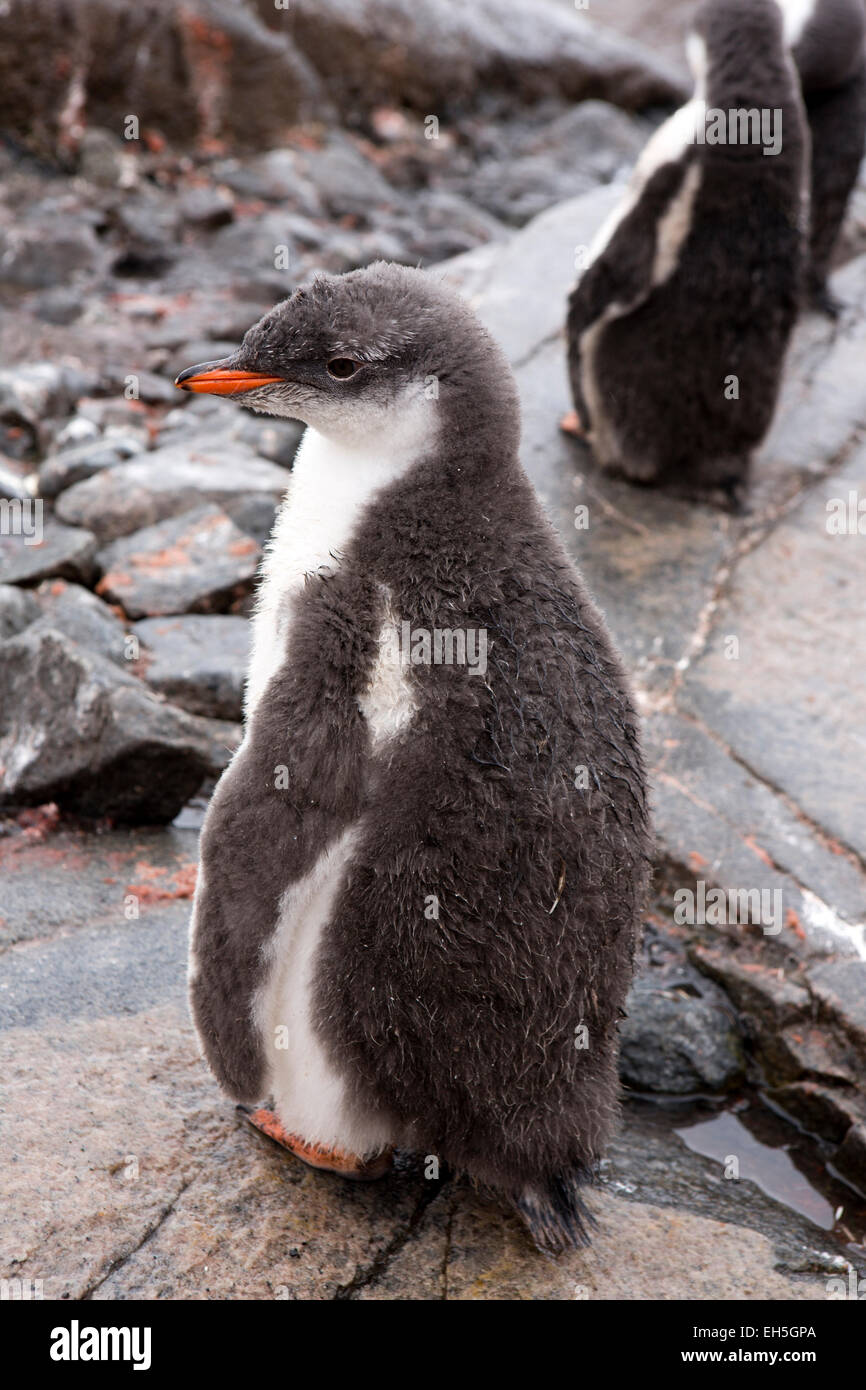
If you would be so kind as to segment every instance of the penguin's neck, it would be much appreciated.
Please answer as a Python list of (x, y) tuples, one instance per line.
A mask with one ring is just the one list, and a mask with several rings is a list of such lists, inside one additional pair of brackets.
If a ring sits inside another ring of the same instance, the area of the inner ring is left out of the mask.
[(294, 596), (302, 589), (307, 575), (338, 569), (343, 552), (357, 530), (364, 511), (387, 486), (406, 474), (436, 444), (435, 404), (420, 396), (384, 423), (378, 435), (368, 428), (348, 437), (334, 438), (308, 426), (295, 459), (290, 482), (265, 553), (253, 627), (253, 644), (248, 675), (245, 713), (248, 721), (272, 674), (281, 666), (285, 653)]

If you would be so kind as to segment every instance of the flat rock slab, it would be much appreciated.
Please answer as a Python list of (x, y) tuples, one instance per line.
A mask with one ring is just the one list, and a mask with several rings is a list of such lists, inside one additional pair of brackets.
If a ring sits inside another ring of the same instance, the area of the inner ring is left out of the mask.
[(250, 624), (246, 618), (228, 615), (191, 615), (171, 618), (148, 618), (135, 624), (134, 631), (144, 648), (137, 669), (149, 685), (174, 703), (195, 714), (227, 719), (241, 719), (244, 683), (249, 656), (251, 635)]
[(74, 645), (54, 628), (39, 632), (26, 631), (4, 643), (0, 671), (0, 806), (33, 805), (54, 800), (83, 815), (139, 822), (171, 820), (207, 777), (226, 763), (238, 740), (235, 725), (198, 719), (163, 702), (142, 683), (100, 656)]
[(253, 538), (237, 528), (229, 517), (216, 507), (204, 505), (115, 541), (98, 553), (97, 560), (102, 573), (97, 592), (121, 606), (132, 619), (158, 615), (221, 610), (243, 598), (249, 591), (258, 566), (260, 548)]
[[(754, 1230), (693, 1214), (625, 1200), (606, 1191), (589, 1199), (599, 1224), (590, 1249), (548, 1260), (529, 1249), (519, 1225), (459, 1190), (431, 1208), (424, 1226), (400, 1251), (381, 1277), (361, 1289), (357, 1296), (365, 1300), (439, 1298), (456, 1301), (759, 1300), (805, 1300), (826, 1298), (826, 1279), (812, 1275), (797, 1279), (777, 1271), (774, 1243)], [(441, 1276), (438, 1294), (424, 1293), (418, 1272), (435, 1267), (439, 1255)]]
[[(772, 1240), (748, 1227), (600, 1193), (590, 1199), (599, 1224), (591, 1249), (551, 1261), (533, 1251), (517, 1221), (462, 1187), (439, 1189), (418, 1164), (404, 1164), (379, 1184), (361, 1185), (311, 1171), (246, 1126), (207, 1075), (179, 998), (124, 1017), (117, 1006), (106, 1016), (46, 1016), (0, 1033), (0, 1063), (6, 1083), (6, 1119), (0, 1140), (10, 1208), (0, 1236), (2, 1265), (17, 1277), (43, 1280), (44, 1298), (321, 1300), (326, 1299), (588, 1300), (625, 1299), (823, 1299), (827, 1277), (781, 1274)], [(42, 965), (36, 946), (19, 948), (36, 972)], [(168, 926), (159, 928), (154, 947), (158, 963)], [(129, 927), (147, 939), (148, 926)], [(112, 934), (105, 951), (118, 950)]]
[[(11, 889), (13, 923), (25, 934), (0, 954), (0, 1072), (4, 1079), (4, 1121), (0, 1134), (8, 1212), (0, 1228), (0, 1262), (7, 1276), (43, 1280), (44, 1298), (437, 1299), (823, 1298), (826, 1280), (779, 1271), (773, 1237), (785, 1213), (759, 1212), (767, 1235), (749, 1228), (750, 1210), (732, 1191), (721, 1201), (698, 1161), (671, 1137), (665, 1146), (638, 1130), (619, 1138), (607, 1188), (590, 1197), (600, 1223), (591, 1249), (552, 1261), (534, 1252), (516, 1220), (463, 1185), (426, 1177), (424, 1163), (401, 1155), (394, 1173), (366, 1186), (312, 1171), (246, 1125), (201, 1062), (186, 1005), (186, 951), (196, 832), (168, 829), (88, 836), (72, 830), (21, 833), (0, 843), (0, 868)], [(44, 886), (29, 902), (37, 920), (44, 908), (44, 933), (25, 915), (27, 878)], [(635, 1194), (634, 1172), (647, 1170), (647, 1151), (653, 1158), (637, 1200), (624, 1200), (615, 1183)], [(641, 1199), (643, 1188), (665, 1190), (661, 1202)], [(130, 893), (138, 895), (139, 916), (126, 914)]]
[[(704, 649), (685, 674), (680, 704), (718, 732), (740, 762), (786, 794), (810, 819), (866, 860), (863, 771), (866, 754), (866, 629), (862, 600), (866, 587), (866, 536), (855, 529), (860, 518), (866, 533), (866, 500), (858, 514), (858, 499), (866, 499), (866, 450), (862, 448), (783, 519), (756, 550), (740, 559), (715, 612)], [(835, 510), (848, 518), (852, 496), (854, 529), (838, 535), (829, 530)]]
[[(51, 576), (59, 576), (87, 583), (93, 577), (96, 540), (90, 531), (79, 526), (65, 525), (35, 508), (42, 508), (42, 502), (22, 502), (21, 523), (16, 520), (11, 523), (18, 533), (12, 533), (4, 527), (0, 529), (0, 582), (32, 584)], [(20, 504), (13, 502), (8, 505), (14, 508)]]
[(597, 230), (625, 194), (624, 184), (608, 184), (557, 205), (540, 215), (506, 243), (482, 246), (450, 261), (443, 267), (447, 281), (463, 294), (516, 367), (528, 360), (545, 342), (560, 335), (564, 326), (568, 295), (576, 280), (580, 249), (589, 246)]
[(57, 501), (58, 516), (69, 524), (89, 526), (102, 544), (210, 502), (224, 507), (227, 502), (252, 494), (267, 496), (277, 505), (289, 481), (284, 469), (261, 458), (239, 442), (226, 443), (211, 436), (198, 442), (194, 440), (167, 446), (110, 469), (67, 489)]

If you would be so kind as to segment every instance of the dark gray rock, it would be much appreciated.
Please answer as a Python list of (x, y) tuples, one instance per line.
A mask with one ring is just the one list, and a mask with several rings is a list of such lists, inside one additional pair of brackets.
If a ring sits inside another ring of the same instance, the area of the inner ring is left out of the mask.
[(292, 149), (277, 148), (255, 158), (242, 161), (234, 159), (219, 162), (213, 166), (213, 176), (243, 198), (274, 202), (306, 217), (321, 217), (324, 211), (321, 198), (306, 171), (302, 156)]
[(81, 444), (47, 457), (39, 469), (38, 480), (39, 495), (46, 498), (53, 498), (70, 486), (91, 477), (105, 469), (111, 468), (140, 452), (142, 448), (140, 441), (132, 437), (98, 440)]
[[(150, 348), (163, 348), (174, 349), (196, 340), (226, 341), (237, 347), (249, 326), (262, 316), (273, 302), (256, 298), (218, 297), (212, 292), (190, 296), (188, 290), (183, 305), (168, 313), (145, 332), (145, 345)], [(210, 261), (211, 251), (227, 230), (223, 229), (208, 242), (208, 256)]]
[(35, 433), (48, 417), (66, 415), (76, 401), (97, 385), (98, 377), (70, 366), (45, 362), (0, 369), (0, 419), (28, 425)]
[(118, 390), (125, 388), (127, 376), (131, 375), (135, 377), (136, 399), (140, 400), (147, 404), (176, 404), (181, 393), (175, 388), (172, 380), (152, 372), (138, 370), (133, 373), (123, 372), (118, 383)]
[(300, 422), (253, 414), (243, 411), (233, 431), (233, 435), (258, 455), (285, 468), (290, 468), (304, 431), (304, 426)]
[(722, 991), (687, 965), (647, 969), (636, 980), (626, 1005), (628, 1016), (620, 1026), (620, 1074), (628, 1086), (640, 1091), (679, 1094), (723, 1091), (737, 1084), (744, 1076), (744, 1057), (736, 1018)]
[(52, 452), (60, 452), (86, 444), (94, 444), (102, 441), (102, 435), (99, 424), (87, 414), (76, 411), (54, 434), (52, 445)]
[(272, 499), (265, 495), (246, 494), (239, 497), (226, 499), (223, 508), (225, 513), (240, 530), (253, 539), (261, 549), (272, 533), (276, 516), (276, 506)]
[(98, 553), (97, 562), (103, 573), (96, 591), (122, 606), (132, 618), (178, 613), (220, 611), (248, 593), (257, 568), (260, 550), (255, 540), (237, 528), (224, 512), (210, 505), (198, 507), (112, 542)]
[(88, 589), (61, 579), (44, 581), (36, 591), (39, 613), (30, 630), (37, 631), (53, 629), (62, 633), (68, 639), (104, 657), (124, 669), (129, 670), (126, 626), (109, 606)]
[[(808, 493), (804, 501), (780, 521), (763, 543), (741, 559), (712, 620), (704, 648), (685, 675), (680, 706), (717, 732), (741, 762), (782, 793), (840, 843), (866, 858), (866, 818), (863, 814), (863, 730), (866, 726), (866, 686), (857, 676), (866, 662), (866, 633), (852, 615), (866, 587), (866, 546), (862, 533), (834, 534), (828, 530), (831, 502), (843, 504), (866, 495), (866, 449), (861, 445), (838, 471)], [(784, 604), (767, 601), (771, 595), (785, 594)]]
[(0, 643), (16, 635), (37, 619), (42, 611), (36, 597), (31, 591), (21, 589), (13, 585), (0, 584)]
[(234, 204), (230, 196), (223, 189), (202, 185), (183, 190), (179, 195), (178, 204), (179, 215), (184, 223), (195, 228), (213, 229), (230, 223), (234, 216)]
[(67, 325), (75, 322), (82, 315), (85, 305), (84, 297), (79, 290), (62, 285), (47, 289), (32, 297), (29, 306), (33, 314), (44, 322), (59, 325)]
[(323, 148), (305, 153), (306, 171), (324, 205), (326, 213), (335, 218), (370, 215), (374, 208), (395, 206), (402, 201), (401, 195), (388, 183), (371, 160), (365, 157), (348, 137), (340, 133), (331, 134)]
[(26, 631), (4, 644), (0, 676), (0, 806), (32, 805), (55, 800), (63, 809), (89, 816), (109, 816), (121, 821), (154, 822), (169, 821), (219, 763), (229, 759), (225, 744), (230, 726), (200, 720), (159, 700), (144, 684), (100, 656), (78, 647), (56, 630)]
[(133, 630), (142, 644), (141, 658), (136, 670), (151, 686), (173, 702), (194, 714), (229, 720), (241, 720), (243, 691), (250, 646), (250, 623), (244, 618), (225, 615), (148, 618), (135, 624)]
[(215, 265), (227, 268), (242, 293), (265, 293), (273, 299), (290, 294), (297, 282), (298, 267), (304, 264), (304, 253), (312, 246), (329, 245), (333, 233), (326, 228), (318, 230), (309, 219), (287, 211), (270, 211), (259, 215), (239, 219), (214, 234), (209, 241), (209, 255)]
[(866, 1123), (861, 1122), (851, 1126), (833, 1160), (834, 1166), (846, 1179), (856, 1184), (861, 1192), (866, 1190)]
[[(325, 82), (329, 94), (343, 112), (367, 111), (384, 104), (426, 113), (455, 114), (500, 94), (512, 105), (557, 95), (573, 103), (593, 95), (630, 109), (679, 103), (685, 93), (679, 76), (644, 47), (597, 26), (568, 8), (541, 0), (481, 0), (469, 7), (457, 0), (430, 0), (423, 7), (399, 0), (293, 0), (293, 38)], [(262, 14), (274, 15), (268, 0), (256, 0)]]
[(57, 501), (57, 513), (66, 523), (92, 526), (100, 541), (104, 543), (209, 502), (222, 506), (245, 495), (266, 496), (274, 505), (281, 499), (288, 481), (285, 470), (260, 458), (238, 442), (227, 443), (224, 438), (209, 436), (166, 446), (102, 472), (65, 490)]
[(12, 502), (4, 505), (35, 509), (43, 508), (41, 524), (38, 519), (40, 513), (35, 510), (22, 512), (29, 534), (11, 534), (0, 526), (0, 583), (32, 583), (55, 576), (86, 582), (93, 576), (96, 541), (92, 533), (86, 529), (65, 525), (46, 514), (41, 500), (29, 504)]
[(238, 422), (238, 406), (214, 395), (183, 393), (177, 391), (178, 404), (164, 416), (157, 430), (157, 440), (160, 448), (180, 443), (193, 437), (201, 440), (203, 436), (212, 437), (219, 429), (225, 436), (233, 434)]
[(629, 116), (606, 102), (586, 101), (546, 122), (541, 129), (525, 134), (514, 128), (507, 149), (486, 160), (466, 175), (465, 192), (502, 221), (520, 226), (553, 205), (580, 195), (598, 185), (627, 177), (650, 133), (647, 123)]
[(386, 218), (386, 225), (402, 244), (401, 258), (412, 264), (419, 260), (427, 264), (436, 263), (492, 241), (503, 241), (508, 235), (508, 230), (499, 220), (458, 193), (443, 189), (420, 190), (413, 197), (410, 210), (401, 216)]
[(105, 259), (105, 253), (92, 228), (86, 221), (76, 222), (70, 218), (60, 223), (37, 225), (30, 224), (0, 233), (0, 282), (20, 289), (43, 289), (68, 284), (76, 273), (97, 270)]
[(122, 275), (144, 275), (159, 274), (169, 266), (176, 256), (175, 244), (181, 224), (179, 209), (171, 199), (150, 190), (124, 199), (117, 208), (115, 216), (121, 249), (113, 263), (114, 273)]
[(646, 746), (653, 769), (654, 824), (666, 858), (689, 871), (692, 880), (711, 865), (714, 882), (732, 888), (744, 885), (781, 889), (785, 908), (796, 914), (798, 935), (784, 930), (786, 948), (801, 956), (813, 953), (819, 957), (840, 946), (820, 924), (821, 904), (831, 904), (838, 916), (853, 925), (861, 920), (866, 899), (866, 878), (856, 864), (807, 824), (786, 799), (741, 764), (707, 731), (682, 716), (657, 713), (646, 722)]
[(829, 961), (813, 967), (809, 972), (809, 982), (814, 993), (826, 1009), (842, 1022), (845, 1030), (859, 1048), (864, 1062), (866, 1064), (866, 959)]

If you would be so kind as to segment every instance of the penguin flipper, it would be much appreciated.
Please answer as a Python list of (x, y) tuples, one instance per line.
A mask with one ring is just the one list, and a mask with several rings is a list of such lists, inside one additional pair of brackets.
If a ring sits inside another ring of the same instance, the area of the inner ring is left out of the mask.
[(602, 317), (606, 310), (615, 303), (623, 311), (636, 308), (653, 288), (653, 270), (657, 253), (658, 224), (685, 182), (688, 165), (683, 160), (664, 164), (653, 173), (642, 190), (639, 198), (616, 226), (609, 240), (590, 263), (570, 295), (567, 328), (570, 342)]
[(608, 241), (591, 262), (569, 296), (566, 326), (569, 373), (576, 410), (586, 433), (594, 427), (584, 390), (583, 337), (593, 326), (602, 323), (607, 312), (615, 309), (617, 315), (633, 312), (647, 299), (654, 287), (653, 273), (658, 251), (658, 225), (684, 184), (688, 166), (684, 160), (664, 164), (651, 175), (636, 202), (617, 224)]
[(842, 87), (808, 96), (807, 107), (813, 149), (811, 195), (810, 259), (808, 286), (813, 305), (833, 317), (832, 300), (826, 289), (826, 280), (851, 192), (859, 172), (866, 140), (866, 59), (857, 72)]
[(193, 906), (190, 937), (189, 1000), (193, 1019), (207, 1062), (223, 1089), (236, 1100), (255, 1102), (262, 1099), (269, 1088), (264, 1043), (255, 1015), (256, 994), (265, 976), (268, 945), (277, 929), (281, 894), (298, 870), (292, 858), (298, 818), (270, 788), (248, 749), (242, 748), (218, 784), (205, 819), (200, 846), (201, 859)]

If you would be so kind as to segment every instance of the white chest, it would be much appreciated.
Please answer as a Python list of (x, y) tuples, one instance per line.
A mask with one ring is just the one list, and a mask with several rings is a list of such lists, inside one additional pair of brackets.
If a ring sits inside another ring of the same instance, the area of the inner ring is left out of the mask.
[(385, 431), (377, 442), (366, 435), (360, 442), (340, 443), (308, 428), (297, 454), (287, 494), (281, 507), (264, 558), (253, 631), (253, 646), (247, 683), (245, 714), (249, 721), (269, 681), (285, 657), (293, 609), (292, 599), (303, 587), (306, 575), (339, 568), (342, 553), (354, 534), (364, 512), (387, 485), (405, 474), (430, 443), (431, 421), (424, 402), (408, 408), (399, 428)]

